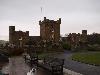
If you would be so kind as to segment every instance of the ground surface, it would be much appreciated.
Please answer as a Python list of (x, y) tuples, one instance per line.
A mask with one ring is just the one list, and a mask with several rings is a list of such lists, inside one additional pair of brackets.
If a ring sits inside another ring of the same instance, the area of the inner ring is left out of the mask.
[(94, 53), (76, 53), (72, 55), (72, 59), (78, 61), (85, 63), (91, 64), (94, 65), (99, 65), (100, 67), (100, 52), (94, 52), (96, 53), (92, 52)]
[[(13, 57), (9, 59), (9, 75), (27, 75), (28, 71), (29, 73), (31, 69), (24, 61), (23, 57), (21, 56), (15, 56), (17, 57)], [(44, 73), (46, 72), (40, 69), (38, 70), (37, 71), (36, 75), (47, 75)], [(31, 75), (30, 73), (28, 74)], [(34, 74), (33, 73), (33, 75), (34, 75)]]
[(66, 68), (74, 71), (80, 73), (84, 75), (100, 75), (100, 66), (95, 66), (82, 63), (75, 61), (71, 60), (71, 58), (70, 58), (73, 53), (66, 51), (66, 52), (56, 55), (56, 57), (60, 58), (64, 58), (65, 59), (65, 63), (64, 67)]
[(24, 59), (22, 57), (18, 56), (10, 58), (9, 59), (9, 75), (27, 75), (27, 72), (31, 69), (24, 63)]
[[(30, 75), (32, 74), (27, 72), (30, 72), (31, 68), (25, 63), (23, 57), (21, 56), (15, 56), (10, 58), (9, 59), (9, 63), (3, 67), (2, 72), (6, 74), (10, 73), (9, 74), (9, 75)], [(40, 68), (35, 72), (37, 72), (36, 75), (51, 75), (49, 73), (44, 70)], [(69, 75), (65, 73), (64, 75)], [(29, 74), (27, 74), (27, 73), (28, 73)], [(34, 75), (34, 74), (33, 73), (33, 75)]]
[[(67, 69), (80, 73), (84, 75), (100, 75), (100, 66), (95, 66), (86, 64), (71, 60), (70, 57), (71, 57), (73, 53), (66, 51), (67, 52), (56, 54), (54, 54), (54, 56), (60, 58), (64, 58), (65, 59), (65, 63), (64, 67)], [(23, 58), (20, 56), (16, 56), (18, 57), (13, 57), (8, 60), (10, 60), (9, 65), (9, 71), (10, 75), (26, 75), (27, 73), (30, 69), (25, 63)], [(39, 75), (42, 75), (42, 73), (39, 73)]]

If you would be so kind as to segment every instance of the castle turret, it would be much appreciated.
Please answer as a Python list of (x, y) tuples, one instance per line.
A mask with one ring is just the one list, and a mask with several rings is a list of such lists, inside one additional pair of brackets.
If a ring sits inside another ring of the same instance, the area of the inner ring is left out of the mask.
[(12, 44), (13, 44), (14, 37), (15, 27), (16, 26), (9, 26), (9, 43)]
[(82, 37), (81, 38), (82, 42), (85, 42), (83, 43), (87, 42), (87, 30), (82, 30)]
[(87, 35), (87, 30), (82, 30), (82, 35)]

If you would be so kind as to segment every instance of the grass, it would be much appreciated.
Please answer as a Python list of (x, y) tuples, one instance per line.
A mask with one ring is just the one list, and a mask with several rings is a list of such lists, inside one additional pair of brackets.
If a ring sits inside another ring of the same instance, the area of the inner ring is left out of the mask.
[(100, 52), (97, 52), (93, 53), (76, 53), (72, 55), (72, 60), (73, 60), (85, 63), (95, 65), (99, 65), (100, 67)]
[(48, 52), (44, 53), (38, 54), (39, 59), (43, 59), (45, 57), (53, 57), (57, 54), (62, 53), (60, 52)]
[(42, 58), (46, 57), (50, 55), (47, 53), (40, 53), (42, 54), (38, 54), (39, 59), (44, 59)]

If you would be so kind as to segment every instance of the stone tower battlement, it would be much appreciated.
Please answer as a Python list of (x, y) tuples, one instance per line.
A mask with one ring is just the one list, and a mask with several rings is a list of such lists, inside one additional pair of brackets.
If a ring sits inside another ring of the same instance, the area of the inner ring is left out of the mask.
[(43, 21), (40, 20), (39, 22), (40, 28), (40, 36), (42, 39), (43, 40), (47, 41), (45, 42), (50, 42), (51, 41), (56, 43), (59, 42), (60, 38), (60, 30), (61, 18), (58, 18), (60, 19), (56, 21), (47, 19), (46, 18), (45, 16)]
[(45, 16), (43, 21), (40, 20), (39, 23), (39, 25), (42, 25), (44, 23), (54, 23), (61, 24), (61, 18), (58, 18), (60, 19), (56, 21), (47, 19)]
[(87, 30), (82, 30), (82, 34), (85, 35), (87, 35)]

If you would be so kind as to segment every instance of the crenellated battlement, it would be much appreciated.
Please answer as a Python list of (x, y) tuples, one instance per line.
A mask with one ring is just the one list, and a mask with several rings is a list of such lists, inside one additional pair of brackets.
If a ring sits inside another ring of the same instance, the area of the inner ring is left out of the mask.
[(45, 17), (44, 16), (44, 20), (42, 22), (40, 19), (39, 24), (40, 25), (44, 23), (56, 23), (54, 24), (58, 23), (56, 24), (61, 24), (61, 18), (58, 18), (60, 19), (56, 21), (54, 20), (50, 20)]

